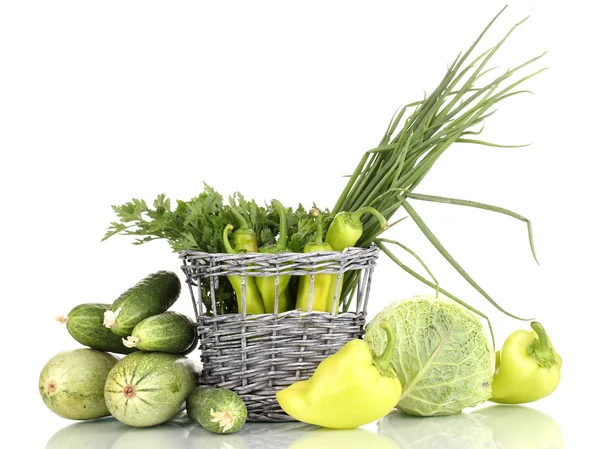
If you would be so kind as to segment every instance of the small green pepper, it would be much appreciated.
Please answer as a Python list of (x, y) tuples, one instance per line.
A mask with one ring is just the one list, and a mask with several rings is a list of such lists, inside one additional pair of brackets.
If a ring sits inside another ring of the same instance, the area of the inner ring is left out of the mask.
[[(314, 276), (312, 304), (311, 311), (327, 311), (328, 298), (331, 284), (335, 282), (336, 275), (328, 274), (319, 274)], [(302, 251), (305, 253), (334, 251), (330, 244), (323, 242), (323, 230), (322, 217), (317, 209), (313, 209), (312, 214), (317, 219), (317, 231), (315, 237), (315, 241), (307, 244)], [(309, 306), (311, 283), (311, 275), (300, 276), (296, 306), (296, 308), (305, 311), (309, 311)]]
[[(244, 286), (243, 278), (245, 278), (245, 287), (246, 309), (246, 314), (264, 314), (265, 310), (261, 295), (256, 284), (255, 277), (247, 275), (243, 277), (239, 275), (228, 275), (228, 279), (232, 285), (236, 295), (238, 308), (238, 313), (243, 313), (242, 302), (244, 295)], [(223, 235), (223, 241), (225, 249), (228, 254), (240, 254), (250, 252), (247, 248), (252, 248), (253, 243), (256, 247), (258, 245), (252, 242), (248, 237), (250, 234), (246, 231), (254, 231), (248, 230), (238, 229), (238, 243), (243, 247), (236, 246), (235, 249), (230, 245), (228, 233), (233, 229), (233, 225), (229, 224), (224, 228)]]
[(401, 399), (402, 386), (391, 366), (391, 360), (396, 347), (396, 334), (386, 321), (381, 326), (387, 334), (387, 343), (384, 352), (378, 357), (374, 359), (368, 344), (364, 340), (354, 339), (345, 344), (338, 352), (328, 357), (319, 364), (312, 377), (307, 380), (299, 381), (276, 393), (276, 399), (285, 412), (299, 421), (331, 428), (346, 429), (358, 427), (381, 418), (390, 412)]
[(496, 370), (492, 384), (492, 396), (490, 401), (506, 404), (521, 404), (535, 401), (551, 394), (558, 386), (560, 379), (560, 371), (562, 364), (562, 358), (555, 352), (547, 335), (541, 324), (537, 322), (531, 322), (532, 331), (518, 330), (512, 333), (506, 340), (501, 350), (496, 353)]
[[(334, 251), (341, 251), (349, 247), (353, 247), (361, 237), (363, 232), (363, 225), (361, 219), (364, 214), (371, 213), (379, 222), (383, 231), (387, 228), (387, 223), (382, 214), (372, 207), (363, 207), (354, 212), (341, 212), (336, 215), (326, 234), (325, 241), (330, 244)], [(340, 274), (339, 284), (336, 278), (332, 281), (329, 292), (328, 297), (327, 311), (337, 312), (341, 295), (341, 288), (343, 284), (344, 275)]]
[(230, 210), (238, 222), (239, 228), (233, 232), (233, 238), (235, 251), (238, 253), (249, 252), (258, 252), (258, 245), (256, 233), (249, 226), (247, 221), (238, 211), (232, 208)]
[(336, 215), (327, 232), (325, 241), (330, 244), (334, 251), (341, 251), (348, 247), (353, 247), (361, 237), (363, 232), (363, 225), (361, 219), (365, 214), (370, 213), (379, 221), (382, 231), (388, 227), (386, 220), (381, 213), (372, 207), (363, 207), (354, 212), (341, 212)]
[[(264, 246), (260, 249), (260, 253), (271, 254), (279, 254), (291, 251), (287, 248), (287, 212), (283, 205), (277, 200), (273, 200), (272, 205), (278, 211), (280, 220), (278, 243)], [(274, 313), (276, 290), (276, 276), (260, 276), (256, 278), (256, 283), (261, 293), (266, 313)], [(291, 277), (290, 275), (279, 275), (278, 298), (278, 312), (283, 312), (290, 309), (291, 305), (287, 290)]]

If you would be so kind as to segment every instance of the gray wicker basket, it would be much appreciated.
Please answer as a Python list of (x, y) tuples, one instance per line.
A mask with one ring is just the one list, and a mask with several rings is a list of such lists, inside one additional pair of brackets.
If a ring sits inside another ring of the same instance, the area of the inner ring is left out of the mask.
[[(368, 248), (349, 248), (341, 252), (265, 254), (254, 253), (240, 254), (212, 254), (195, 251), (184, 251), (179, 254), (194, 306), (204, 367), (201, 377), (201, 383), (234, 390), (246, 403), (249, 421), (293, 421), (291, 417), (283, 412), (276, 401), (275, 393), (297, 381), (309, 378), (323, 359), (339, 350), (349, 340), (363, 337), (367, 305), (372, 276), (379, 250), (374, 244)], [(218, 314), (214, 295), (226, 275), (240, 275), (242, 279), (242, 296), (245, 296), (245, 276), (276, 276), (276, 291), (279, 284), (279, 276), (284, 268), (285, 275), (311, 276), (309, 311), (294, 310), (281, 313), (246, 315), (245, 298), (242, 299), (242, 312), (237, 314)], [(336, 291), (341, 290), (342, 273), (357, 271), (358, 283), (355, 290), (344, 298), (340, 313), (311, 311), (314, 280), (315, 274), (337, 274)], [(213, 314), (209, 316), (202, 300), (203, 288), (209, 292)], [(354, 312), (348, 310), (352, 300)]]

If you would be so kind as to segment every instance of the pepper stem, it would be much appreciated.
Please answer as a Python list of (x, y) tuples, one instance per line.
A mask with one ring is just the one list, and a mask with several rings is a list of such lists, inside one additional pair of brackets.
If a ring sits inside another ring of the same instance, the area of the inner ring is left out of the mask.
[(323, 233), (322, 216), (319, 211), (318, 209), (314, 209), (310, 212), (315, 218), (316, 216), (317, 230), (315, 236), (315, 242), (318, 246), (323, 244)]
[(233, 231), (233, 225), (229, 224), (224, 228), (223, 233), (223, 242), (225, 249), (228, 254), (234, 254), (236, 253), (229, 241), (229, 231), (230, 233), (232, 229)]
[(239, 227), (243, 229), (248, 229), (249, 227), (247, 220), (238, 212), (235, 208), (231, 207), (231, 211), (234, 216), (238, 222)]
[(365, 206), (360, 208), (354, 212), (351, 213), (351, 220), (360, 220), (365, 213), (369, 213), (372, 215), (378, 220), (380, 224), (381, 230), (385, 230), (388, 228), (388, 224), (384, 216), (378, 211), (374, 208)]
[(528, 355), (534, 359), (539, 365), (545, 368), (548, 368), (557, 363), (555, 356), (548, 337), (542, 325), (538, 322), (531, 322), (531, 326), (538, 336), (528, 348)]
[(374, 359), (374, 364), (379, 370), (382, 374), (386, 374), (390, 365), (395, 347), (396, 347), (396, 334), (388, 322), (384, 320), (381, 322), (380, 327), (385, 331), (387, 338), (387, 343), (383, 353)]
[(275, 199), (271, 201), (272, 206), (278, 211), (280, 220), (279, 238), (276, 247), (278, 251), (283, 252), (287, 250), (287, 212), (285, 208), (281, 202)]

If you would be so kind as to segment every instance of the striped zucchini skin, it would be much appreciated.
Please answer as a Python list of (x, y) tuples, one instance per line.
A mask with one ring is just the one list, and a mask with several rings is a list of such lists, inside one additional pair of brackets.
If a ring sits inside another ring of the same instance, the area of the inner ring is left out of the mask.
[(104, 326), (103, 321), (105, 312), (110, 309), (110, 304), (91, 303), (78, 305), (69, 312), (66, 326), (68, 331), (73, 338), (81, 344), (97, 350), (123, 354), (127, 354), (137, 350), (134, 348), (127, 348), (123, 343), (120, 337)]
[(184, 315), (173, 311), (169, 311), (161, 314), (152, 316), (142, 321), (134, 328), (131, 336), (137, 338), (136, 348), (145, 351), (155, 351), (169, 353), (182, 353), (188, 350), (196, 340), (196, 331), (193, 323), (191, 319)]
[(197, 376), (196, 364), (183, 356), (158, 352), (149, 352), (139, 351), (128, 355), (122, 359), (113, 367), (108, 375), (104, 389), (104, 396), (107, 408), (114, 417), (125, 424), (138, 427), (145, 427), (157, 425), (167, 421), (179, 413), (183, 404), (195, 385)]
[(179, 296), (181, 289), (181, 284), (179, 279), (175, 273), (168, 271), (158, 271), (147, 276), (135, 285), (120, 295), (111, 306), (110, 310), (115, 313), (118, 313), (113, 326), (110, 327), (112, 332), (122, 337), (126, 337), (130, 335), (137, 324), (151, 316), (163, 313), (170, 307), (171, 307)]
[(105, 403), (104, 392), (105, 384), (110, 373), (117, 363), (117, 358), (111, 354), (87, 348), (82, 348), (69, 351), (60, 352), (50, 359), (42, 369), (39, 380), (39, 390), (42, 398), (47, 407), (60, 416), (68, 419), (83, 420), (99, 418), (110, 414)]

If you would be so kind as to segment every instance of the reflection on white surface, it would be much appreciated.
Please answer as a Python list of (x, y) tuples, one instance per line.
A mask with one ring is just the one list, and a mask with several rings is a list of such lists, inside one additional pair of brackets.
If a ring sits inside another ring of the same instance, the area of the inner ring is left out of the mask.
[(561, 431), (554, 419), (532, 408), (520, 406), (490, 406), (474, 412), (445, 417), (419, 418), (395, 412), (378, 421), (378, 434), (364, 429), (342, 430), (332, 430), (301, 423), (247, 423), (240, 432), (230, 435), (220, 435), (209, 432), (190, 420), (184, 413), (165, 424), (147, 428), (133, 428), (110, 418), (72, 424), (56, 432), (47, 443), (46, 449), (272, 449), (514, 449), (564, 449)]
[(526, 406), (494, 405), (471, 413), (479, 418), (493, 430), (495, 440), (499, 448), (506, 449), (564, 449), (564, 444), (560, 427), (553, 418), (535, 409)]
[(396, 412), (392, 413), (379, 421), (378, 428), (380, 433), (389, 437), (398, 443), (402, 449), (564, 449), (561, 430), (553, 418), (533, 408), (522, 406), (505, 406), (493, 405), (474, 412), (442, 417), (419, 418)]
[(483, 420), (470, 414), (462, 414), (440, 417), (415, 417), (397, 412), (393, 412), (378, 422), (378, 431), (397, 442), (402, 449), (488, 449), (497, 448), (494, 439), (492, 429), (483, 422)]
[(121, 423), (113, 418), (103, 418), (91, 421), (79, 422), (66, 426), (55, 433), (47, 442), (46, 449), (80, 449), (84, 448), (99, 449), (111, 449), (115, 441), (117, 441), (121, 435), (129, 431), (131, 427)]

